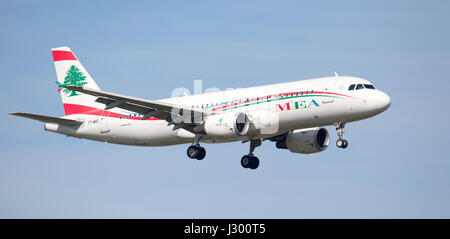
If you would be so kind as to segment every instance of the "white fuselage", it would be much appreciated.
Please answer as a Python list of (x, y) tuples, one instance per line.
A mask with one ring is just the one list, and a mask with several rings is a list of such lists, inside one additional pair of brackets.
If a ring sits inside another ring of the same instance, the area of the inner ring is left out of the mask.
[[(349, 86), (353, 84), (372, 84), (366, 80), (354, 77), (339, 77), (322, 78), (232, 90), (173, 98), (159, 100), (159, 101), (196, 108), (212, 110), (218, 114), (226, 114), (232, 112), (260, 113), (263, 122), (265, 115), (276, 114), (279, 120), (277, 130), (269, 133), (249, 136), (239, 136), (224, 138), (211, 137), (207, 135), (200, 140), (203, 142), (216, 143), (257, 138), (266, 138), (297, 129), (331, 125), (337, 122), (350, 122), (364, 119), (379, 114), (388, 108), (390, 104), (390, 97), (381, 91), (374, 89), (367, 89), (349, 90)], [(63, 126), (49, 123), (45, 125), (46, 130), (81, 138), (120, 144), (147, 146), (159, 146), (189, 143), (194, 141), (194, 134), (182, 128), (176, 129), (165, 120), (153, 118), (141, 120), (141, 115), (115, 108), (110, 110), (87, 114), (73, 114), (63, 117), (69, 119), (84, 120), (83, 124), (75, 127)]]

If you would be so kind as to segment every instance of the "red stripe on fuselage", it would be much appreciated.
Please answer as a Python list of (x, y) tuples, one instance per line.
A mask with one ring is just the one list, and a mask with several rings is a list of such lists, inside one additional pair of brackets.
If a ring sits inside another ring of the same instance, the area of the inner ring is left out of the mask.
[[(226, 105), (213, 108), (211, 110), (215, 111), (216, 110), (224, 109), (235, 106), (240, 105), (256, 102), (259, 102), (270, 99), (272, 98), (272, 94), (268, 96), (250, 98), (253, 99), (257, 98), (260, 100), (243, 101), (242, 103), (238, 104), (239, 103), (228, 104)], [(301, 94), (307, 96), (307, 95), (322, 94), (335, 95), (342, 96), (350, 98), (354, 98), (354, 97), (342, 94), (330, 92), (313, 91), (313, 93), (309, 93)], [(282, 93), (278, 94), (279, 97), (283, 96), (287, 96), (289, 95), (291, 96), (296, 93), (300, 94), (302, 91), (298, 92), (296, 92)], [(302, 92), (306, 92), (308, 91), (304, 91)]]
[[(125, 116), (129, 116), (123, 119), (126, 119), (141, 120), (142, 117), (138, 116), (136, 116), (130, 117), (129, 115), (121, 114), (96, 108), (82, 105), (72, 104), (63, 104), (64, 106), (65, 113), (66, 115), (79, 114), (94, 115), (108, 117), (116, 118), (120, 118), (120, 116), (124, 117)], [(145, 120), (159, 120), (161, 119), (153, 118), (149, 118)]]
[(343, 96), (351, 98), (355, 98), (354, 97), (342, 94), (330, 92), (324, 92), (314, 91), (313, 94), (325, 94), (336, 95)]
[(77, 60), (73, 53), (69, 51), (64, 51), (56, 50), (51, 52), (53, 56), (54, 62), (58, 61), (67, 60)]

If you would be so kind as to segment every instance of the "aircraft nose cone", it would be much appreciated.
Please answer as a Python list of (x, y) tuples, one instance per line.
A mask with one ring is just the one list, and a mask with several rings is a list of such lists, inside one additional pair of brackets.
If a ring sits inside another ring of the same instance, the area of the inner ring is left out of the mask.
[(383, 92), (379, 92), (379, 95), (377, 96), (376, 103), (376, 108), (381, 112), (382, 112), (389, 108), (391, 104), (391, 98), (387, 94)]

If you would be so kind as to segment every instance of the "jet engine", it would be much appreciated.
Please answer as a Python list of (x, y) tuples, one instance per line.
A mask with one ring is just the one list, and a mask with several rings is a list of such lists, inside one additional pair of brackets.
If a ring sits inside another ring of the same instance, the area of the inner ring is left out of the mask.
[(328, 147), (329, 141), (329, 136), (328, 131), (324, 128), (311, 128), (307, 129), (303, 129), (295, 130), (276, 142), (276, 148), (289, 149), (290, 152), (296, 153), (308, 154), (313, 153), (320, 152), (324, 150)]
[(207, 135), (218, 137), (227, 138), (235, 136), (253, 136), (278, 133), (279, 127), (279, 121), (278, 114), (275, 112), (264, 110), (263, 111), (245, 112), (231, 112), (223, 114), (213, 115), (206, 119), (204, 125), (204, 129)]
[(221, 114), (209, 116), (205, 121), (204, 125), (204, 129), (207, 135), (216, 137), (225, 138), (232, 138), (232, 137), (245, 135), (248, 131), (250, 124), (249, 118), (245, 113), (241, 112), (231, 112), (229, 113)]

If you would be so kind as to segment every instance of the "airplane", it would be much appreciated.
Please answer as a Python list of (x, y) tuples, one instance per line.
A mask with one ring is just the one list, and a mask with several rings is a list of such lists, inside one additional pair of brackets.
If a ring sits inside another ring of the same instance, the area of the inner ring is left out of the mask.
[(334, 76), (283, 83), (236, 89), (155, 100), (150, 100), (102, 91), (68, 46), (51, 49), (56, 70), (58, 91), (61, 95), (66, 116), (56, 117), (18, 112), (9, 114), (24, 117), (45, 123), (45, 130), (73, 137), (124, 145), (145, 146), (164, 146), (180, 144), (190, 144), (187, 150), (187, 158), (201, 160), (206, 157), (206, 150), (199, 143), (223, 143), (236, 141), (249, 142), (249, 153), (241, 157), (241, 166), (248, 169), (257, 169), (261, 161), (254, 154), (254, 150), (265, 141), (274, 142), (277, 149), (286, 149), (293, 153), (308, 154), (324, 151), (329, 146), (330, 136), (325, 126), (334, 125), (338, 136), (336, 147), (347, 148), (348, 142), (343, 136), (346, 123), (357, 121), (372, 117), (383, 112), (391, 106), (391, 99), (387, 94), (375, 88), (373, 84), (359, 77), (339, 76), (336, 72)]

